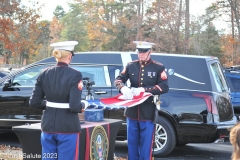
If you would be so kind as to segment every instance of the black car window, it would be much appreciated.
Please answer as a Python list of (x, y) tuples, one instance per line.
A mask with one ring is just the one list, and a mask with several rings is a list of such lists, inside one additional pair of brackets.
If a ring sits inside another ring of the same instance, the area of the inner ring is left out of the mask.
[(212, 63), (210, 66), (211, 70), (214, 80), (216, 83), (216, 87), (218, 92), (224, 92), (228, 91), (228, 88), (226, 80), (225, 80), (223, 72), (219, 63), (215, 62), (216, 63)]
[(34, 86), (36, 79), (40, 73), (43, 69), (49, 67), (44, 65), (42, 66), (37, 66), (30, 68), (27, 69), (22, 72), (21, 72), (17, 74), (16, 75), (13, 80), (13, 84), (17, 84), (17, 86)]
[(236, 92), (240, 92), (240, 79), (238, 78), (229, 77), (230, 80), (233, 87), (235, 91)]
[(108, 86), (110, 83), (109, 73), (108, 72), (107, 67), (103, 66), (74, 66), (76, 65), (72, 66), (71, 67), (81, 72), (83, 76), (83, 78), (85, 77), (89, 77), (90, 79), (90, 81), (94, 81), (95, 82), (95, 86)]
[(226, 76), (227, 81), (230, 88), (231, 93), (232, 92), (235, 92), (235, 90), (231, 82), (230, 77)]
[(111, 84), (113, 85), (116, 77), (118, 76), (123, 69), (123, 66), (110, 66), (108, 67), (111, 80)]

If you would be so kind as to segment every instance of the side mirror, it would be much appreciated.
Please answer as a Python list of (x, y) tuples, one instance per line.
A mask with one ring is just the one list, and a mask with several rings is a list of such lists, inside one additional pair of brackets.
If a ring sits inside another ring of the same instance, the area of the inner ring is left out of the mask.
[(8, 80), (3, 83), (4, 85), (4, 87), (10, 87), (10, 80)]

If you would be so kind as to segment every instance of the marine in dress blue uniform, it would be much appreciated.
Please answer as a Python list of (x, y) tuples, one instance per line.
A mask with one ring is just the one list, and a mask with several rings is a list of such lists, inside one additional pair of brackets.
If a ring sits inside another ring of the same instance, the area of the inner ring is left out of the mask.
[(83, 85), (82, 80), (82, 73), (69, 67), (68, 65), (71, 61), (73, 54), (74, 46), (79, 43), (76, 41), (66, 41), (64, 42), (54, 43), (49, 46), (54, 47), (53, 54), (57, 62), (55, 66), (47, 68), (41, 72), (37, 79), (32, 95), (30, 98), (29, 103), (31, 107), (35, 107), (44, 110), (42, 117), (41, 124), (42, 134), (41, 132), (42, 155), (42, 160), (77, 160), (79, 156), (78, 154), (79, 150), (79, 143), (81, 128), (78, 113), (81, 113), (83, 109), (87, 106), (87, 101), (81, 101), (82, 89)]
[[(169, 89), (167, 76), (164, 65), (156, 61), (152, 60), (150, 56), (154, 43), (152, 43), (141, 41), (133, 41), (136, 45), (136, 50), (138, 53), (138, 58), (140, 59), (128, 63), (124, 70), (121, 73), (115, 80), (114, 84), (125, 97), (127, 99), (131, 99), (142, 92), (149, 92), (155, 95), (159, 95), (168, 92)], [(128, 160), (150, 160), (152, 156), (152, 148), (154, 136), (154, 122), (156, 107), (152, 96), (145, 101), (141, 104), (133, 107), (130, 107), (125, 110), (125, 114), (127, 123), (127, 129), (128, 151)], [(129, 78), (131, 85), (131, 89), (124, 85)]]

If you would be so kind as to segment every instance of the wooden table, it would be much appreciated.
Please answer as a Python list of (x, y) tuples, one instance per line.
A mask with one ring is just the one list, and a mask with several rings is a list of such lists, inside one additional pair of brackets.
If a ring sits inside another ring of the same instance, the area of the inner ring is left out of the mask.
[[(119, 129), (122, 124), (122, 120), (112, 119), (104, 119), (104, 121), (98, 122), (86, 122), (81, 125), (82, 131), (80, 135), (80, 139), (79, 158), (81, 160), (91, 160), (98, 159), (99, 155), (102, 155), (103, 160), (113, 160), (115, 143), (116, 137)], [(23, 154), (23, 159), (30, 160), (37, 160), (42, 158), (42, 151), (40, 138), (41, 136), (41, 123), (36, 123), (36, 124), (16, 126), (12, 128), (12, 129), (17, 135), (22, 146)], [(102, 147), (102, 152), (99, 154), (98, 147)]]

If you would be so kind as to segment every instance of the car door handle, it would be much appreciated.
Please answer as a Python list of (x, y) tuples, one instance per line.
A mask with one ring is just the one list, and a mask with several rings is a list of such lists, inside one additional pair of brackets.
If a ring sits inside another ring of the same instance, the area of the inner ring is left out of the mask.
[(94, 91), (95, 94), (107, 94), (107, 92), (105, 91)]

